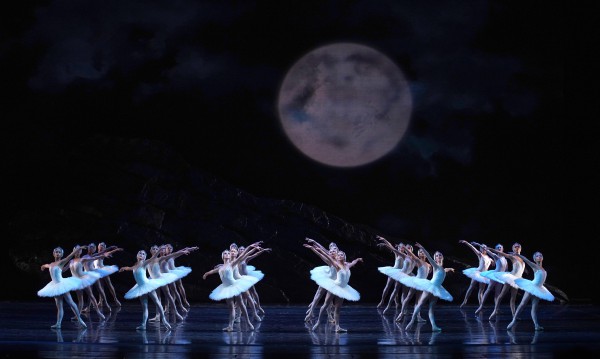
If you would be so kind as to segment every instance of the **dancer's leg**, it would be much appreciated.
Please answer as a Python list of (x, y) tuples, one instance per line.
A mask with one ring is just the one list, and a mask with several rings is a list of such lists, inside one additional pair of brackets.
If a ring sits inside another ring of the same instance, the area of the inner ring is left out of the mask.
[(460, 308), (462, 308), (467, 302), (475, 286), (476, 283), (477, 282), (473, 279), (472, 278), (469, 286), (467, 290), (464, 298), (462, 304), (461, 302)]
[(65, 299), (67, 303), (74, 313), (79, 323), (83, 328), (87, 328), (87, 326), (83, 320), (82, 319), (77, 306), (73, 300), (70, 293), (71, 292), (63, 294), (64, 301)]
[(440, 332), (441, 328), (436, 325), (434, 315), (434, 307), (437, 302), (438, 298), (437, 297), (432, 295), (429, 302), (429, 314), (428, 312), (430, 322), (432, 326), (432, 330), (435, 332)]
[(168, 329), (172, 329), (171, 328), (170, 324), (169, 324), (164, 311), (161, 304), (160, 299), (157, 294), (156, 291), (153, 291), (148, 294), (153, 301), (154, 301), (157, 306), (161, 318), (164, 326)]
[(334, 299), (334, 314), (335, 332), (347, 332), (347, 330), (343, 328), (340, 327), (340, 315), (341, 309), (343, 302), (344, 299), (336, 296)]
[(425, 301), (428, 300), (431, 295), (431, 293), (424, 291), (423, 291), (420, 298), (418, 303), (415, 307), (410, 321), (405, 328), (405, 330), (409, 330), (414, 324), (414, 322), (419, 313), (422, 306)]
[(519, 305), (516, 310), (512, 320), (507, 327), (507, 329), (512, 329), (514, 326), (517, 320), (517, 318), (519, 314), (523, 308), (527, 303), (529, 300), (530, 296), (531, 295), (527, 292), (526, 291)]
[(326, 297), (324, 302), (319, 311), (319, 313), (316, 322), (312, 328), (312, 330), (316, 330), (320, 323), (320, 319), (324, 311), (331, 305), (333, 297), (331, 293), (327, 291)]

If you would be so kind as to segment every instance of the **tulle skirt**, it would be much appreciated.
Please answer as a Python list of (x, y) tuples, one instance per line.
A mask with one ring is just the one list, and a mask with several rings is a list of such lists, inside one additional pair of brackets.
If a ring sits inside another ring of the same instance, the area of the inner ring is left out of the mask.
[(167, 284), (166, 280), (161, 278), (157, 279), (147, 279), (143, 284), (137, 284), (128, 291), (124, 296), (124, 298), (129, 299), (133, 299), (149, 293)]
[(229, 284), (221, 284), (210, 293), (209, 298), (215, 301), (221, 300), (234, 297), (246, 291), (259, 281), (257, 278), (247, 275), (242, 275), (240, 279), (235, 279), (233, 283)]
[(549, 301), (553, 301), (555, 298), (547, 288), (542, 285), (536, 284), (530, 280), (522, 278), (518, 278), (514, 280), (515, 284), (519, 286), (519, 288), (541, 299)]
[(489, 284), (490, 280), (490, 279), (485, 277), (480, 274), (483, 273), (476, 268), (468, 268), (463, 270), (463, 274), (472, 279), (478, 282), (482, 283)]
[(334, 295), (347, 300), (352, 301), (357, 301), (360, 299), (360, 295), (358, 291), (357, 291), (349, 285), (342, 286), (334, 279), (330, 277), (329, 271), (325, 272), (322, 269), (311, 274), (311, 279), (317, 283), (321, 287), (328, 291)]
[(51, 281), (45, 286), (37, 292), (37, 295), (41, 297), (56, 297), (74, 290), (78, 290), (83, 288), (83, 283), (81, 279), (76, 277), (65, 277), (67, 278), (62, 278), (60, 282)]
[(452, 295), (442, 286), (433, 284), (430, 280), (423, 278), (409, 277), (403, 278), (403, 283), (408, 286), (417, 290), (424, 291), (428, 292), (437, 297), (444, 300), (448, 301), (452, 301), (453, 299)]

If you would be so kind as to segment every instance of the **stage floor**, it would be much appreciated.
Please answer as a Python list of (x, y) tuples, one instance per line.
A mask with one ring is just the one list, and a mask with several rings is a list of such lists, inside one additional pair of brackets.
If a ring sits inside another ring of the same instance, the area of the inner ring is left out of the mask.
[[(429, 322), (421, 323), (408, 332), (395, 323), (393, 313), (383, 316), (374, 305), (361, 305), (345, 304), (341, 313), (341, 326), (347, 329), (347, 333), (334, 333), (328, 324), (312, 333), (304, 323), (305, 305), (265, 305), (266, 315), (253, 332), (245, 330), (245, 325), (237, 324), (235, 332), (223, 332), (227, 319), (227, 310), (224, 303), (193, 305), (183, 322), (177, 322), (170, 331), (150, 322), (146, 331), (135, 330), (141, 319), (141, 305), (137, 302), (127, 302), (120, 310), (106, 311), (107, 319), (101, 322), (94, 313), (84, 318), (89, 328), (80, 330), (70, 319), (73, 313), (65, 307), (65, 317), (61, 331), (49, 328), (56, 320), (56, 308), (53, 301), (41, 299), (35, 302), (0, 302), (0, 353), (2, 357), (77, 358), (196, 358), (200, 357), (221, 358), (293, 358), (300, 357), (323, 358), (339, 357), (344, 358), (394, 358), (404, 355), (412, 357), (477, 358), (549, 358), (579, 356), (596, 357), (600, 352), (600, 307), (592, 305), (562, 305), (541, 303), (538, 316), (544, 331), (534, 332), (528, 307), (521, 315), (521, 319), (513, 330), (507, 331), (506, 326), (510, 320), (510, 309), (504, 306), (498, 320), (488, 321), (489, 306), (479, 318), (474, 315), (475, 305), (460, 309), (454, 304), (438, 305), (435, 310), (437, 323), (444, 331), (433, 334)], [(150, 317), (154, 315), (154, 308), (150, 306)]]

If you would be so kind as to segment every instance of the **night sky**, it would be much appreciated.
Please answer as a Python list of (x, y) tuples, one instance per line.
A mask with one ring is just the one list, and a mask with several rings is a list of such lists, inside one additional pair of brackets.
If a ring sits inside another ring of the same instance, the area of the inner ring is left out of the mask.
[[(367, 225), (393, 237), (411, 241), (456, 243), (456, 251), (467, 251), (457, 243), (461, 239), (492, 244), (502, 242), (508, 249), (515, 240), (523, 244), (523, 254), (529, 257), (537, 250), (543, 251), (550, 278), (566, 277), (571, 270), (562, 263), (561, 254), (578, 249), (554, 246), (566, 237), (566, 210), (560, 203), (566, 195), (561, 186), (567, 179), (564, 135), (564, 33), (562, 9), (535, 2), (499, 1), (282, 1), (274, 2), (181, 0), (177, 1), (29, 1), (12, 4), (17, 7), (1, 15), (0, 59), (2, 66), (2, 141), (7, 150), (4, 162), (3, 215), (6, 221), (21, 208), (46, 200), (48, 188), (60, 187), (61, 178), (52, 172), (79, 143), (96, 134), (126, 138), (147, 138), (165, 143), (192, 165), (259, 197), (291, 200), (310, 204), (351, 222)], [(369, 46), (389, 57), (405, 73), (414, 103), (407, 132), (395, 149), (375, 162), (354, 168), (333, 167), (314, 162), (295, 148), (282, 131), (277, 112), (278, 91), (287, 71), (302, 56), (317, 47), (345, 41)], [(589, 298), (590, 294), (573, 285), (571, 298)]]

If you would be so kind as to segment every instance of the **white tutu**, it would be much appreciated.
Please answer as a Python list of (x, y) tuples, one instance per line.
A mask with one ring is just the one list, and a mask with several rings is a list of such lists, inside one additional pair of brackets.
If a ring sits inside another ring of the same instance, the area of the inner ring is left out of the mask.
[(128, 291), (124, 296), (127, 299), (131, 299), (139, 297), (143, 295), (151, 292), (164, 285), (168, 284), (165, 279), (161, 278), (154, 279), (150, 279), (146, 277), (146, 269), (141, 266), (134, 270), (133, 274), (137, 284)]
[(37, 292), (37, 295), (41, 297), (56, 297), (71, 291), (77, 290), (82, 288), (82, 282), (79, 278), (75, 277), (68, 277), (66, 278), (61, 278), (60, 282), (51, 281), (45, 286)]
[(518, 285), (515, 282), (516, 279), (521, 278), (516, 276), (509, 272), (494, 272), (490, 274), (489, 273), (488, 278), (500, 283), (504, 284), (508, 284), (513, 287), (517, 289), (520, 289)]
[(81, 287), (78, 289), (83, 289), (92, 285), (99, 279), (101, 278), (100, 273), (99, 273), (92, 271), (85, 271), (83, 276), (75, 276), (81, 280)]
[(401, 282), (403, 278), (412, 276), (402, 271), (402, 269), (388, 266), (384, 266), (386, 267), (378, 267), (378, 270), (382, 273), (399, 282)]
[(522, 278), (518, 278), (514, 281), (519, 287), (521, 289), (541, 299), (549, 301), (553, 301), (555, 298), (551, 293), (545, 286), (541, 286), (537, 285), (532, 281), (527, 279)]
[(250, 270), (247, 268), (246, 267), (247, 273), (247, 275), (257, 278), (259, 281), (263, 279), (264, 278), (264, 274), (262, 271), (258, 270)]
[(147, 279), (143, 284), (137, 284), (128, 291), (124, 296), (125, 299), (133, 299), (149, 293), (167, 284), (163, 279)]
[(180, 279), (186, 276), (193, 271), (192, 270), (190, 267), (182, 266), (178, 266), (180, 267), (176, 267), (173, 269), (169, 269), (169, 272), (174, 274), (177, 275), (178, 279)]
[(432, 281), (424, 278), (419, 278), (407, 276), (403, 279), (402, 283), (408, 286), (417, 290), (424, 291), (428, 292), (437, 297), (444, 300), (449, 301), (453, 300), (452, 296), (443, 286), (434, 284)]
[(483, 273), (477, 269), (479, 268), (472, 267), (474, 268), (469, 268), (462, 270), (463, 274), (472, 279), (478, 282), (482, 283), (489, 284), (490, 280), (490, 279), (485, 277), (480, 273)]
[(217, 287), (210, 293), (209, 298), (216, 301), (234, 297), (246, 291), (259, 281), (254, 277), (246, 275), (242, 275), (239, 279), (234, 279), (233, 283), (227, 284), (223, 283)]
[[(361, 298), (359, 292), (347, 284), (350, 276), (350, 270), (341, 270), (337, 272), (336, 279), (331, 278), (329, 271), (329, 267), (327, 267), (328, 271), (326, 272), (323, 270), (311, 271), (311, 279), (317, 283), (321, 287), (333, 294), (341, 298), (352, 301), (357, 301)], [(321, 267), (317, 267), (316, 269)]]
[(504, 284), (504, 282), (499, 278), (497, 278), (495, 274), (498, 273), (507, 273), (505, 272), (500, 272), (496, 270), (488, 270), (486, 271), (480, 272), (480, 276), (487, 278), (498, 283)]
[(110, 266), (105, 266), (97, 268), (94, 268), (93, 271), (99, 274), (100, 274), (100, 278), (103, 278), (112, 274), (118, 271), (118, 266), (114, 265), (108, 265)]
[(313, 276), (330, 276), (331, 274), (330, 267), (328, 266), (319, 266), (310, 270), (311, 278), (312, 280)]

